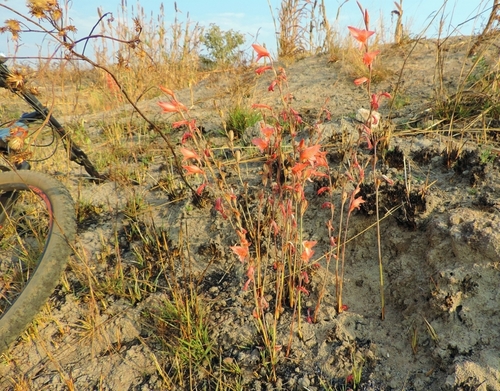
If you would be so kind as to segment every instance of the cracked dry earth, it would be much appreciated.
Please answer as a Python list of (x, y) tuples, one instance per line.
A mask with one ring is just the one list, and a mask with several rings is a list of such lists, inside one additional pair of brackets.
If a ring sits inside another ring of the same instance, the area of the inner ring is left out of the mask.
[[(500, 390), (500, 159), (493, 143), (489, 150), (466, 133), (465, 139), (451, 138), (444, 132), (428, 131), (438, 120), (433, 117), (435, 43), (429, 40), (383, 50), (376, 66), (387, 68), (387, 76), (376, 84), (376, 90), (394, 92), (405, 57), (411, 54), (401, 78), (400, 93), (409, 99), (390, 113), (385, 105), (379, 111), (395, 128), (381, 171), (396, 184), (381, 186), (382, 211), (394, 210), (381, 221), (382, 249), (385, 270), (386, 320), (380, 320), (376, 230), (368, 229), (375, 221), (373, 185), (367, 182), (360, 192), (367, 201), (351, 220), (347, 249), (344, 300), (349, 309), (339, 315), (335, 310), (334, 274), (321, 267), (312, 278), (305, 306), (314, 307), (323, 280), (331, 281), (316, 324), (302, 322), (302, 337), (294, 337), (289, 357), (281, 356), (276, 382), (270, 382), (261, 364), (257, 331), (252, 317), (253, 301), (250, 292), (242, 292), (246, 272), (228, 248), (238, 242), (234, 230), (210, 206), (192, 207), (188, 198), (173, 202), (158, 184), (164, 169), (166, 147), (157, 139), (148, 148), (158, 150), (139, 185), (116, 180), (100, 184), (81, 184), (78, 167), (66, 182), (75, 197), (103, 206), (98, 213), (80, 224), (77, 250), (85, 255), (84, 262), (97, 280), (119, 261), (125, 265), (137, 263), (134, 250), (140, 243), (124, 213), (130, 194), (140, 194), (148, 204), (143, 218), (164, 229), (172, 241), (178, 240), (181, 228), (191, 250), (184, 255), (197, 279), (201, 298), (210, 305), (211, 334), (225, 364), (237, 363), (241, 369), (241, 381), (244, 390), (322, 390), (327, 386), (341, 390), (356, 361), (362, 365), (361, 390)], [(76, 390), (168, 390), (159, 370), (160, 348), (143, 313), (169, 299), (165, 289), (145, 295), (134, 303), (113, 295), (99, 298), (91, 331), (86, 327), (89, 311), (88, 293), (81, 281), (81, 257), (72, 258), (66, 277), (70, 292), (60, 287), (36, 322), (36, 336), (23, 336), (0, 365), (0, 389), (14, 389), (13, 380), (23, 374), (35, 390), (66, 390), (65, 378), (71, 377)], [(333, 116), (322, 124), (324, 144), (331, 164), (342, 167), (341, 140), (358, 135), (352, 115), (367, 103), (363, 91), (352, 84), (353, 77), (340, 62), (331, 62), (327, 56), (313, 56), (286, 66), (290, 90), (294, 96), (293, 107), (304, 117), (315, 117), (324, 103)], [(222, 126), (213, 102), (222, 107), (228, 104), (232, 84), (221, 76), (211, 75), (192, 89), (178, 92), (179, 101), (192, 103), (191, 113), (215, 142), (224, 143), (216, 131)], [(444, 84), (450, 92), (458, 89), (462, 67), (473, 64), (465, 55), (469, 39), (453, 39), (444, 51)], [(315, 248), (317, 255), (327, 250), (328, 234), (325, 224), (330, 216), (320, 207), (325, 199), (313, 196), (303, 224), (306, 238), (319, 241)], [(257, 79), (253, 102), (276, 104), (279, 97), (266, 91), (270, 80), (266, 74)], [(261, 162), (247, 163), (243, 170), (250, 190), (260, 187)], [(100, 137), (99, 121), (108, 121), (129, 108), (89, 118), (95, 140)], [(291, 313), (285, 311), (280, 321), (278, 341), (288, 342)], [(460, 157), (449, 164), (442, 152), (450, 146), (463, 148)], [(160, 118), (156, 101), (142, 103), (141, 108), (153, 118)], [(199, 373), (193, 389), (212, 389)], [(256, 129), (248, 129), (241, 142), (250, 140)], [(119, 257), (110, 254), (117, 241), (120, 248)], [(305, 190), (309, 197), (316, 191), (315, 183)], [(250, 70), (244, 80), (256, 78)], [(492, 118), (492, 127), (498, 127), (497, 119)], [(331, 201), (339, 205), (340, 194)], [(418, 340), (412, 350), (412, 336)]]

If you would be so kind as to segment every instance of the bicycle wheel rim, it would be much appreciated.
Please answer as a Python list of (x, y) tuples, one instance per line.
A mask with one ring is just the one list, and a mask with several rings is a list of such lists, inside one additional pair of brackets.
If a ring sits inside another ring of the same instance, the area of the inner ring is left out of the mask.
[[(70, 250), (69, 243), (74, 234), (74, 226), (72, 202), (66, 190), (60, 183), (49, 177), (38, 173), (27, 172), (17, 175), (9, 173), (11, 178), (1, 181), (5, 174), (0, 174), (0, 216), (4, 216), (0, 233), (0, 352), (4, 350), (29, 324), (53, 291), (65, 266)], [(6, 182), (17, 178), (16, 182)]]

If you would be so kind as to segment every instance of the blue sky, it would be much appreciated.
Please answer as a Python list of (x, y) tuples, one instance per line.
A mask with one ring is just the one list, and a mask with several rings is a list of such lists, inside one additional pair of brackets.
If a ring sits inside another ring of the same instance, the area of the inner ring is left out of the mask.
[[(231, 29), (244, 33), (246, 37), (247, 46), (256, 41), (264, 44), (273, 51), (276, 46), (273, 21), (268, 0), (257, 0), (240, 2), (233, 0), (177, 0), (177, 4), (179, 21), (185, 21), (188, 15), (190, 20), (205, 26), (214, 23), (220, 26), (223, 31)], [(405, 24), (414, 35), (418, 34), (427, 26), (433, 15), (439, 11), (444, 1), (446, 5), (444, 15), (446, 19), (445, 25), (453, 28), (470, 18), (478, 17), (466, 24), (461, 26), (455, 34), (469, 35), (474, 32), (478, 32), (488, 16), (488, 12), (478, 15), (491, 6), (493, 0), (404, 0), (403, 4)], [(134, 0), (74, 0), (68, 1), (70, 18), (78, 30), (78, 37), (85, 36), (98, 19), (97, 9), (101, 8), (104, 12), (112, 12), (116, 17), (123, 1), (129, 10), (136, 9), (138, 3)], [(395, 8), (393, 0), (364, 0), (360, 3), (370, 11), (372, 29), (379, 30), (379, 21), (383, 19), (385, 29), (391, 32), (394, 21), (391, 17), (391, 11)], [(361, 27), (362, 23), (361, 15), (355, 0), (348, 0), (342, 6), (338, 25), (341, 30), (350, 25)], [(145, 9), (145, 14), (157, 16), (160, 4), (164, 3), (166, 25), (174, 18), (174, 1), (144, 0), (139, 4)], [(42, 45), (43, 37), (37, 34), (23, 37), (24, 48), (20, 51), (20, 55), (38, 54), (37, 46)], [(345, 0), (325, 0), (329, 21), (333, 24), (338, 8)], [(5, 5), (26, 13), (25, 0), (0, 0), (0, 4)], [(0, 38), (0, 51), (11, 55), (12, 45), (7, 43), (8, 34), (2, 34)], [(0, 23), (7, 19), (16, 17), (0, 7)], [(438, 24), (438, 17), (427, 31), (426, 36), (435, 36)], [(277, 17), (280, 0), (270, 0), (273, 11)], [(65, 2), (60, 0), (60, 5)]]

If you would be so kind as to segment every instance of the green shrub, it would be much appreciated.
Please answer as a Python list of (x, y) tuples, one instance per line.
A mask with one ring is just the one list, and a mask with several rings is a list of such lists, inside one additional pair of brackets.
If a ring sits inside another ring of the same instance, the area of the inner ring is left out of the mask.
[(245, 41), (244, 35), (242, 33), (231, 30), (226, 31), (222, 31), (219, 26), (212, 24), (202, 38), (201, 40), (204, 46), (206, 47), (208, 54), (202, 57), (205, 63), (212, 66), (217, 65), (229, 65), (233, 64), (237, 61), (240, 54), (238, 47), (242, 45)]

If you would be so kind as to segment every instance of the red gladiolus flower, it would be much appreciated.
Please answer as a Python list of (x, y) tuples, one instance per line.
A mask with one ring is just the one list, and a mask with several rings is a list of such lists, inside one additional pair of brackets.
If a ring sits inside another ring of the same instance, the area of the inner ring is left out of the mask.
[(269, 146), (269, 142), (260, 138), (255, 138), (251, 140), (252, 144), (254, 144), (259, 149), (261, 153), (264, 153), (268, 147)]
[(181, 148), (179, 149), (183, 156), (183, 161), (191, 159), (196, 159), (194, 160), (200, 161), (200, 158), (195, 152), (183, 147), (179, 147)]
[(260, 75), (268, 70), (271, 70), (272, 68), (272, 66), (268, 65), (267, 66), (263, 66), (256, 69), (255, 72), (256, 74)]
[(306, 262), (313, 256), (314, 252), (314, 250), (312, 250), (312, 247), (317, 244), (317, 241), (303, 241), (302, 244), (304, 248), (304, 250), (301, 255), (301, 259), (305, 262)]
[(296, 163), (292, 168), (291, 170), (294, 175), (298, 174), (299, 173), (307, 167), (310, 165), (307, 163)]
[(115, 93), (119, 92), (120, 88), (118, 86), (116, 82), (113, 78), (109, 73), (106, 73), (106, 81), (108, 89), (112, 92)]
[(269, 105), (261, 104), (252, 104), (251, 108), (252, 107), (254, 109), (267, 109), (272, 111), (272, 109)]
[[(369, 139), (371, 138), (373, 133), (371, 127), (369, 127), (364, 124), (362, 124), (362, 130), (361, 135), (366, 138)], [(370, 126), (376, 125), (375, 124), (375, 123), (370, 124)], [(372, 119), (373, 121), (373, 118)]]
[(168, 102), (158, 102), (158, 104), (163, 110), (163, 112), (176, 112), (187, 111), (187, 107), (185, 106), (181, 103), (175, 100)]
[(186, 175), (197, 174), (204, 174), (204, 171), (200, 168), (196, 166), (192, 165), (188, 166), (181, 166), (187, 171)]
[(252, 44), (253, 49), (256, 51), (257, 55), (256, 63), (257, 62), (261, 59), (261, 58), (266, 57), (270, 58), (270, 54), (267, 50), (267, 49), (260, 45), (256, 44)]
[(218, 197), (215, 201), (214, 209), (221, 214), (224, 219), (227, 219), (227, 215), (225, 214), (224, 209), (222, 202), (222, 198)]
[(187, 120), (179, 120), (181, 121), (177, 121), (173, 123), (172, 124), (172, 128), (176, 129), (177, 128), (182, 127), (180, 126), (185, 126), (189, 125), (189, 121)]
[(315, 156), (315, 166), (318, 167), (329, 167), (328, 162), (326, 157), (327, 153), (327, 151), (319, 151)]
[[(258, 307), (263, 310), (267, 310), (269, 308), (269, 304), (266, 299), (262, 296), (261, 296), (257, 299), (258, 301)], [(277, 350), (281, 349), (281, 348), (278, 344), (276, 347), (275, 345), (275, 350)]]
[(355, 197), (360, 191), (360, 189), (359, 184), (351, 194), (350, 198), (349, 213), (351, 213), (354, 209), (358, 209), (359, 210), (361, 204), (367, 201), (362, 199), (362, 197), (355, 198)]
[(331, 119), (331, 112), (329, 110), (325, 109), (324, 110), (324, 111), (326, 115), (326, 118), (329, 122)]
[(308, 308), (307, 311), (307, 322), (311, 324), (313, 323), (313, 320), (310, 312), (310, 308)]
[(297, 123), (302, 124), (302, 122), (303, 122), (301, 117), (297, 111), (292, 108), (290, 108), (290, 112), (292, 113), (294, 117), (297, 122)]
[(111, 91), (117, 100), (122, 101), (122, 97), (120, 94), (120, 88), (116, 82), (113, 78), (109, 73), (106, 73), (106, 80), (108, 89)]
[(181, 103), (177, 101), (174, 101), (175, 106), (177, 106), (179, 112), (180, 111), (186, 111), (188, 110), (186, 106)]
[(373, 61), (378, 54), (380, 54), (380, 51), (378, 50), (376, 51), (364, 53), (363, 60), (364, 64), (370, 67)]
[(175, 99), (175, 95), (173, 91), (167, 88), (160, 85), (159, 87), (161, 90), (161, 91)]
[(183, 120), (177, 121), (172, 123), (172, 127), (175, 129), (180, 127), (183, 126), (188, 126), (190, 130), (194, 130), (196, 126), (196, 120), (194, 119), (190, 120)]
[(391, 99), (392, 98), (390, 94), (386, 92), (382, 92), (384, 93), (374, 94), (372, 94), (371, 99), (371, 108), (374, 110), (378, 110), (379, 106), (379, 102), (381, 97), (385, 97), (389, 99)]
[(300, 292), (304, 293), (305, 295), (309, 295), (309, 292), (304, 286), (300, 286), (296, 289)]
[(328, 175), (324, 173), (310, 168), (304, 171), (304, 178), (312, 182), (311, 177), (325, 177)]
[(248, 247), (244, 246), (230, 246), (231, 250), (238, 256), (240, 261), (242, 262), (246, 262), (245, 261), (249, 255)]
[(276, 222), (274, 221), (276, 220), (272, 220), (270, 224), (270, 225), (273, 230), (275, 236), (277, 236), (279, 233), (279, 228)]
[(350, 31), (353, 37), (359, 42), (361, 46), (365, 45), (366, 46), (368, 38), (375, 33), (374, 31), (362, 30), (351, 26), (347, 26)]
[(300, 152), (300, 161), (302, 162), (307, 161), (314, 162), (315, 160), (315, 156), (319, 151), (321, 147), (322, 146), (318, 144), (304, 149)]
[(190, 132), (185, 132), (182, 137), (181, 140), (181, 144), (184, 144), (188, 139), (193, 137), (193, 134)]
[(277, 85), (277, 81), (275, 80), (274, 79), (270, 85), (269, 84), (268, 91), (273, 92), (274, 92), (274, 87)]
[(242, 230), (237, 230), (237, 233), (240, 239), (240, 242), (242, 246), (248, 247), (250, 244), (250, 243), (246, 238), (247, 231), (244, 229), (240, 229)]
[(255, 270), (253, 266), (250, 266), (248, 270), (247, 271), (246, 276), (247, 274), (248, 279), (244, 285), (243, 290), (244, 291), (246, 291), (248, 289), (250, 282), (254, 281), (254, 274)]
[(379, 99), (377, 95), (376, 94), (372, 94), (371, 96), (371, 100), (370, 105), (371, 103), (371, 108), (374, 110), (378, 110), (379, 106)]
[(368, 78), (366, 77), (362, 77), (354, 80), (354, 84), (357, 86), (361, 85), (368, 81)]
[(349, 213), (350, 213), (355, 209), (359, 209), (362, 203), (367, 202), (361, 198), (363, 197), (359, 197), (355, 199), (352, 199), (351, 204), (350, 202)]
[(325, 192), (330, 192), (331, 190), (329, 186), (323, 186), (325, 187), (322, 187), (317, 191), (317, 195), (320, 195)]
[(370, 150), (374, 149), (373, 148), (373, 145), (370, 138), (367, 134), (363, 134), (362, 136), (366, 141), (367, 145), (367, 149)]
[(196, 193), (200, 197), (203, 192), (203, 191), (207, 184), (205, 181), (204, 183), (203, 183), (197, 188)]
[(279, 74), (278, 76), (280, 80), (285, 81), (287, 80), (287, 77), (285, 69), (283, 67), (279, 67), (278, 70)]
[(264, 136), (266, 140), (269, 140), (270, 138), (273, 134), (275, 129), (273, 127), (265, 126), (261, 125), (261, 132)]
[(365, 9), (364, 16), (364, 20), (366, 28), (368, 28), (370, 19), (369, 16), (368, 11), (369, 10)]
[(176, 105), (175, 105), (171, 102), (158, 102), (158, 104), (163, 110), (163, 112), (178, 112), (178, 109)]

